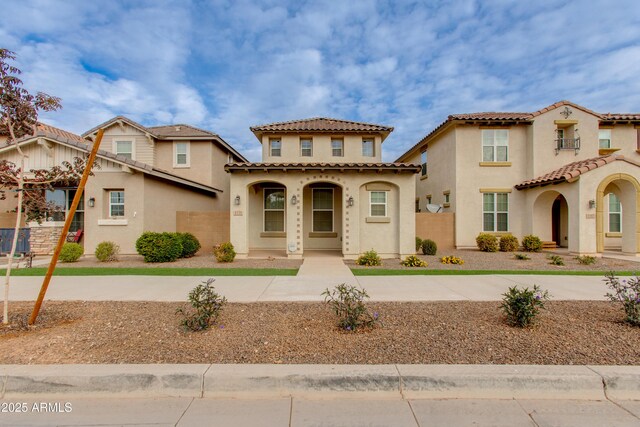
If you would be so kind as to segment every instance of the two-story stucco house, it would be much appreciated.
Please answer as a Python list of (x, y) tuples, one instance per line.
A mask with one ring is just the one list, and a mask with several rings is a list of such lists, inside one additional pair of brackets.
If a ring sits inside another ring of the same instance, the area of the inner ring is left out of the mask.
[(495, 112), (452, 115), (399, 158), (397, 162), (419, 162), (423, 166), (416, 182), (416, 207), (424, 210), (427, 204), (442, 205), (443, 211), (455, 212), (455, 241), (458, 248), (475, 247), (475, 238), (481, 231), (501, 235), (507, 233), (520, 237), (530, 234), (537, 235), (550, 246), (567, 247), (571, 253), (588, 254), (600, 253), (609, 248), (633, 254), (640, 252), (640, 114), (626, 114), (598, 113), (567, 101), (562, 101), (533, 113)]
[(384, 257), (396, 257), (414, 253), (415, 219), (414, 210), (415, 176), (420, 166), (401, 163), (383, 163), (381, 153), (383, 142), (394, 128), (386, 126), (325, 118), (313, 118), (257, 126), (250, 128), (262, 146), (262, 163), (235, 163), (225, 166), (231, 176), (230, 195), (232, 201), (230, 230), (231, 240), (239, 257), (245, 257), (255, 250), (270, 250), (285, 253), (292, 258), (302, 257), (306, 251), (315, 250), (339, 251), (343, 257), (353, 259), (365, 251), (373, 249)]
[[(247, 160), (216, 134), (186, 125), (145, 127), (125, 117), (118, 116), (100, 125), (81, 136), (41, 123), (35, 136), (22, 138), (18, 142), (28, 156), (27, 169), (48, 168), (88, 154), (93, 146), (92, 140), (100, 128), (105, 129), (97, 159), (99, 168), (94, 169), (94, 176), (88, 180), (83, 199), (73, 219), (71, 230), (83, 230), (84, 253), (93, 253), (98, 243), (106, 240), (113, 241), (119, 245), (123, 254), (135, 253), (135, 240), (145, 231), (178, 231), (178, 212), (221, 212), (222, 230), (228, 230), (229, 197), (227, 191), (230, 177), (223, 171), (225, 163)], [(41, 225), (31, 224), (32, 250), (43, 253), (51, 251), (77, 189), (72, 187), (47, 191), (47, 200), (56, 204), (60, 209), (51, 213)], [(0, 146), (0, 157), (18, 164), (19, 159), (14, 144)], [(210, 229), (194, 232), (204, 245), (216, 244)], [(15, 199), (7, 198), (2, 204), (3, 211), (15, 208)], [(228, 240), (228, 235), (218, 240)]]

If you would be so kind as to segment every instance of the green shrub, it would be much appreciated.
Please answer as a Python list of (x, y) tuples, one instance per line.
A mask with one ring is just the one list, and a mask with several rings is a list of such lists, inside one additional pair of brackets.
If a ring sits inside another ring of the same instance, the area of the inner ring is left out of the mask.
[(59, 256), (60, 261), (64, 263), (75, 262), (83, 255), (84, 250), (81, 244), (75, 243), (64, 243)]
[(515, 255), (514, 253), (514, 258), (518, 260), (530, 260), (531, 258), (526, 254), (516, 253)]
[(532, 235), (528, 235), (523, 237), (522, 241), (522, 245), (524, 250), (530, 252), (540, 252), (542, 249), (542, 242), (538, 236)]
[(437, 251), (437, 246), (436, 242), (430, 239), (426, 239), (422, 241), (421, 248), (424, 255), (436, 255)]
[(108, 262), (117, 261), (117, 256), (119, 252), (119, 246), (113, 242), (109, 241), (105, 241), (98, 244), (95, 251), (95, 256), (99, 261), (104, 262)]
[(640, 326), (640, 279), (638, 276), (620, 281), (617, 277), (615, 277), (613, 271), (605, 275), (605, 281), (607, 285), (613, 292), (605, 295), (611, 302), (620, 302), (623, 306), (626, 316), (625, 321), (635, 326)]
[(519, 243), (517, 237), (510, 235), (505, 235), (500, 238), (499, 245), (500, 251), (505, 252), (513, 252), (519, 249)]
[(423, 242), (421, 238), (420, 237), (416, 237), (415, 239), (416, 247), (416, 252), (420, 251), (422, 246), (422, 242)]
[(224, 262), (226, 263), (234, 261), (236, 254), (234, 247), (231, 242), (226, 242), (215, 246), (214, 249), (214, 253), (215, 257), (218, 262)]
[(446, 256), (441, 258), (441, 262), (442, 264), (446, 264), (463, 265), (465, 261), (458, 257), (452, 256)]
[(216, 322), (223, 308), (227, 301), (225, 297), (221, 296), (217, 293), (212, 285), (215, 279), (211, 278), (197, 286), (189, 293), (188, 300), (192, 309), (179, 308), (175, 313), (182, 314), (185, 318), (180, 322), (185, 328), (194, 331), (206, 330), (211, 324)]
[(338, 326), (342, 329), (352, 332), (359, 328), (366, 327), (373, 327), (379, 320), (378, 312), (371, 314), (365, 304), (364, 300), (370, 298), (364, 289), (359, 289), (355, 286), (343, 284), (337, 286), (331, 291), (327, 288), (322, 294), (325, 298), (324, 302), (330, 305), (338, 319)]
[(378, 266), (382, 265), (381, 259), (375, 250), (371, 250), (366, 252), (357, 259), (356, 262), (357, 265), (368, 266)]
[(516, 286), (510, 288), (503, 296), (501, 307), (506, 317), (507, 323), (512, 326), (525, 327), (533, 323), (538, 315), (540, 310), (545, 308), (544, 303), (549, 300), (549, 296), (548, 291), (542, 291), (536, 284), (531, 291), (529, 288), (520, 289)]
[(414, 255), (408, 255), (401, 263), (402, 265), (408, 267), (427, 267), (427, 263), (416, 256)]
[(145, 262), (171, 262), (181, 257), (183, 250), (181, 240), (176, 233), (169, 233), (145, 232), (136, 240), (136, 251), (143, 256)]
[(575, 259), (580, 263), (578, 264), (587, 265), (591, 265), (595, 263), (596, 261), (596, 257), (592, 256), (584, 255), (582, 256), (576, 256)]
[(192, 234), (187, 232), (185, 233), (176, 233), (180, 239), (182, 244), (182, 251), (181, 258), (186, 258), (193, 257), (198, 251), (201, 247), (200, 243), (196, 237)]
[(497, 237), (491, 234), (487, 233), (480, 233), (476, 238), (477, 246), (480, 251), (489, 252), (495, 252), (499, 249), (498, 241)]
[(548, 254), (547, 259), (550, 260), (550, 264), (558, 266), (563, 266), (565, 265), (564, 261), (562, 257), (558, 255), (549, 255)]

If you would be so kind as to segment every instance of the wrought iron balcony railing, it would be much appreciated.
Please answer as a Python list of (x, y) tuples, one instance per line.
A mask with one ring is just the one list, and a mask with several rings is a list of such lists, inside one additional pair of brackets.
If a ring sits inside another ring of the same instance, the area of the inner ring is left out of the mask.
[(564, 138), (556, 139), (556, 155), (562, 150), (574, 150), (577, 155), (580, 149), (580, 137), (576, 138)]

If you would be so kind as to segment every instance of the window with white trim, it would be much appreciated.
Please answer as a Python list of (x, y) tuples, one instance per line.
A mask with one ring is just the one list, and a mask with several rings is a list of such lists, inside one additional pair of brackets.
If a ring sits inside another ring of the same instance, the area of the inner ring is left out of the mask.
[(190, 164), (190, 144), (187, 142), (174, 142), (174, 167), (188, 167)]
[(124, 190), (115, 190), (113, 191), (109, 191), (109, 216), (113, 218), (120, 217), (124, 217), (125, 213), (125, 194)]
[(285, 232), (285, 188), (264, 188), (264, 232)]
[(609, 232), (621, 232), (622, 218), (622, 210), (620, 201), (618, 197), (613, 193), (609, 193)]
[(312, 139), (308, 138), (305, 138), (300, 140), (300, 148), (301, 156), (304, 157), (312, 157), (313, 153), (313, 143)]
[(275, 157), (280, 157), (281, 155), (281, 139), (277, 138), (272, 138), (269, 140), (270, 156)]
[(508, 145), (509, 133), (508, 129), (482, 129), (483, 162), (504, 162), (508, 161)]
[(421, 174), (422, 176), (426, 176), (427, 174), (427, 153), (426, 148), (425, 150), (421, 152), (421, 163), (422, 169)]
[(114, 150), (115, 154), (122, 156), (129, 159), (134, 159), (133, 150), (133, 141), (129, 141), (115, 140), (114, 143)]
[(483, 231), (493, 232), (496, 231), (500, 232), (504, 231), (508, 231), (508, 193), (483, 193)]
[(332, 188), (312, 188), (312, 226), (313, 232), (333, 232), (334, 202), (334, 193)]
[(387, 217), (387, 191), (370, 191), (370, 217)]
[(611, 129), (600, 129), (599, 132), (599, 148), (604, 149), (612, 148), (611, 147)]
[(335, 138), (331, 140), (332, 156), (337, 157), (343, 157), (344, 153), (343, 148), (343, 143), (344, 145), (343, 139), (341, 139)]
[(363, 138), (362, 143), (362, 155), (365, 157), (374, 157), (374, 139), (372, 138)]

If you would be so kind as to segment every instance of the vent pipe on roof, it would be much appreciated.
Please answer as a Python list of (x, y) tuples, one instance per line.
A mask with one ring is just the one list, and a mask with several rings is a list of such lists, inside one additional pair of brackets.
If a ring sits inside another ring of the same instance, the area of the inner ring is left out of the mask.
[(178, 133), (181, 129), (181, 127), (180, 126), (176, 126), (175, 129)]

